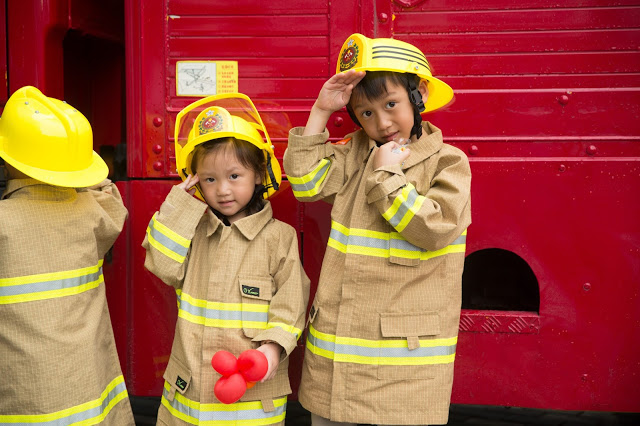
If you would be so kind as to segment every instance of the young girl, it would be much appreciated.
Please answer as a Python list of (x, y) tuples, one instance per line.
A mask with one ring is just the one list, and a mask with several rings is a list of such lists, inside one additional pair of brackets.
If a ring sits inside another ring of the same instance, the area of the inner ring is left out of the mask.
[[(172, 188), (165, 201), (151, 220), (143, 246), (147, 251), (145, 267), (169, 285), (175, 287), (178, 299), (178, 318), (170, 360), (164, 375), (165, 383), (157, 424), (180, 425), (211, 421), (234, 424), (241, 419), (245, 424), (284, 425), (287, 395), (291, 392), (288, 376), (288, 356), (295, 347), (303, 327), (309, 292), (309, 281), (300, 263), (296, 233), (292, 227), (273, 218), (271, 206), (265, 199), (276, 191), (281, 181), (281, 172), (264, 125), (251, 100), (242, 93), (212, 96), (193, 103), (179, 113), (176, 120), (176, 164), (183, 182)], [(264, 353), (268, 361), (268, 371), (263, 380), (247, 391), (238, 402), (228, 405), (220, 403), (214, 395), (213, 388), (220, 376), (211, 366), (212, 355), (223, 349), (237, 355), (248, 349), (256, 349)], [(264, 132), (265, 142), (256, 129)]]

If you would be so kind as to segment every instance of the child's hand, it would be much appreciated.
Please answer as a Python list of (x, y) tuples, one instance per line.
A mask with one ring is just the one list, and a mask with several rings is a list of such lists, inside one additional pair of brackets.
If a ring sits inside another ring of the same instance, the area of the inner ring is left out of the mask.
[(365, 77), (365, 71), (358, 71), (350, 70), (346, 72), (336, 74), (325, 82), (311, 110), (303, 135), (309, 135), (322, 133), (332, 113), (339, 110), (348, 104), (354, 87)]
[(279, 344), (271, 342), (264, 344), (257, 348), (257, 350), (263, 353), (267, 359), (268, 363), (268, 368), (267, 372), (264, 377), (260, 382), (262, 383), (271, 379), (276, 375), (277, 369), (279, 365), (280, 356), (283, 349)]
[(336, 74), (326, 81), (319, 94), (314, 106), (320, 110), (332, 113), (342, 108), (347, 105), (351, 96), (353, 88), (365, 77), (365, 71), (358, 71), (350, 70), (346, 72)]
[(384, 166), (396, 164), (402, 164), (410, 154), (410, 150), (406, 145), (402, 145), (394, 141), (390, 141), (380, 147), (377, 151), (373, 160), (373, 164), (374, 170)]
[(191, 195), (193, 196), (194, 195), (196, 190), (195, 185), (199, 182), (199, 178), (197, 174), (193, 176), (189, 174), (183, 182), (176, 186), (179, 188), (187, 192)]

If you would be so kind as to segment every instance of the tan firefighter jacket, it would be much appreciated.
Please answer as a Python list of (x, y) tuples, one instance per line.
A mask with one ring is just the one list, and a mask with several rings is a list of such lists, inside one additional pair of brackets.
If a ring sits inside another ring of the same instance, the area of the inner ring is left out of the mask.
[(303, 128), (291, 129), (284, 166), (296, 197), (301, 201), (325, 200), (332, 203), (331, 228), (316, 295), (312, 306), (299, 397), (304, 408), (333, 421), (372, 424), (438, 424), (447, 422), (461, 303), (461, 278), (464, 261), (466, 229), (470, 223), (470, 170), (468, 160), (460, 150), (443, 143), (441, 131), (428, 123), (423, 123), (423, 136), (409, 146), (411, 153), (404, 163), (373, 170), (372, 159), (378, 147), (361, 129), (336, 144), (327, 143), (328, 133), (302, 137)]
[(123, 228), (127, 213), (116, 186), (107, 180), (89, 190), (56, 187), (31, 179), (10, 180), (0, 205), (0, 343), (0, 424), (76, 424), (134, 425), (134, 421), (116, 350), (105, 293), (105, 286), (102, 271), (103, 258)]
[[(175, 186), (151, 220), (142, 246), (147, 250), (145, 267), (166, 283), (176, 288), (178, 307), (178, 318), (170, 360), (164, 375), (166, 381), (158, 418), (161, 424), (195, 424), (207, 420), (231, 420), (229, 410), (235, 410), (238, 418), (245, 419), (244, 425), (275, 424), (284, 420), (287, 394), (291, 393), (288, 375), (288, 358), (302, 332), (309, 294), (309, 281), (300, 264), (296, 232), (292, 227), (273, 218), (271, 206), (267, 201), (261, 211), (225, 226), (206, 205)], [(276, 342), (285, 349), (275, 377), (248, 390), (239, 402), (226, 407), (215, 398), (213, 388), (220, 376), (211, 366), (212, 355), (219, 350), (226, 350), (237, 356), (246, 349), (254, 349), (267, 340)], [(227, 414), (221, 417), (220, 410)]]

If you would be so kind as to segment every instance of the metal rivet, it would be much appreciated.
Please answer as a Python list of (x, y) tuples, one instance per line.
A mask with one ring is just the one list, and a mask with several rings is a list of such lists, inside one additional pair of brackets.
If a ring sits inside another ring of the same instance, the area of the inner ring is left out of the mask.
[(154, 170), (159, 171), (161, 171), (163, 168), (163, 162), (159, 161), (155, 162), (154, 161), (153, 166)]
[(39, 110), (35, 110), (35, 113), (38, 114), (39, 114)]
[(563, 164), (562, 163), (559, 167), (559, 172), (564, 172), (566, 170), (566, 166)]
[(152, 122), (155, 127), (160, 127), (163, 123), (163, 121), (161, 117), (155, 116), (157, 117), (154, 117)]
[(334, 126), (337, 127), (341, 127), (344, 121), (345, 120), (341, 117), (336, 117), (334, 121)]
[(597, 151), (597, 147), (594, 145), (589, 145), (586, 150), (587, 154), (592, 155), (594, 155)]
[(474, 155), (478, 154), (479, 150), (479, 149), (476, 145), (472, 145), (469, 149), (469, 153), (472, 155)]
[(584, 291), (589, 291), (591, 288), (591, 284), (589, 283), (585, 283), (583, 286)]
[(385, 13), (380, 13), (379, 16), (379, 21), (382, 23), (386, 23), (388, 19), (388, 15)]
[(569, 97), (566, 95), (562, 95), (558, 100), (558, 102), (562, 105), (566, 105), (569, 101)]
[(24, 102), (25, 105), (29, 105), (29, 102), (27, 101)]
[(152, 150), (154, 153), (159, 154), (162, 152), (162, 145), (158, 144), (154, 144), (156, 145), (153, 145)]

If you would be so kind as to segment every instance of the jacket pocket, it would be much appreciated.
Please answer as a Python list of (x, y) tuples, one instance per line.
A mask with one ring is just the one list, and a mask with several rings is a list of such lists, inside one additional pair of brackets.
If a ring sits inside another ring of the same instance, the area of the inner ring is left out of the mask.
[[(405, 380), (410, 379), (434, 379), (436, 370), (441, 366), (434, 364), (411, 365), (412, 358), (435, 356), (440, 353), (439, 349), (421, 347), (420, 339), (423, 339), (440, 335), (440, 319), (437, 311), (420, 313), (380, 313), (381, 332), (383, 337), (396, 340), (405, 339), (407, 343), (407, 348), (380, 348), (388, 353), (381, 353), (381, 360), (389, 360), (389, 365), (381, 362), (378, 369), (378, 378), (385, 379)], [(405, 365), (403, 358), (407, 361)]]
[(271, 277), (239, 277), (239, 289), (241, 294), (242, 306), (242, 310), (241, 314), (243, 333), (249, 338), (253, 338), (262, 330), (266, 329), (268, 321), (268, 314), (270, 302), (273, 294), (273, 281)]
[(190, 385), (191, 381), (191, 371), (180, 361), (176, 357), (172, 355), (163, 376), (171, 388), (167, 397), (168, 401), (173, 401), (176, 391), (183, 395), (186, 392)]

